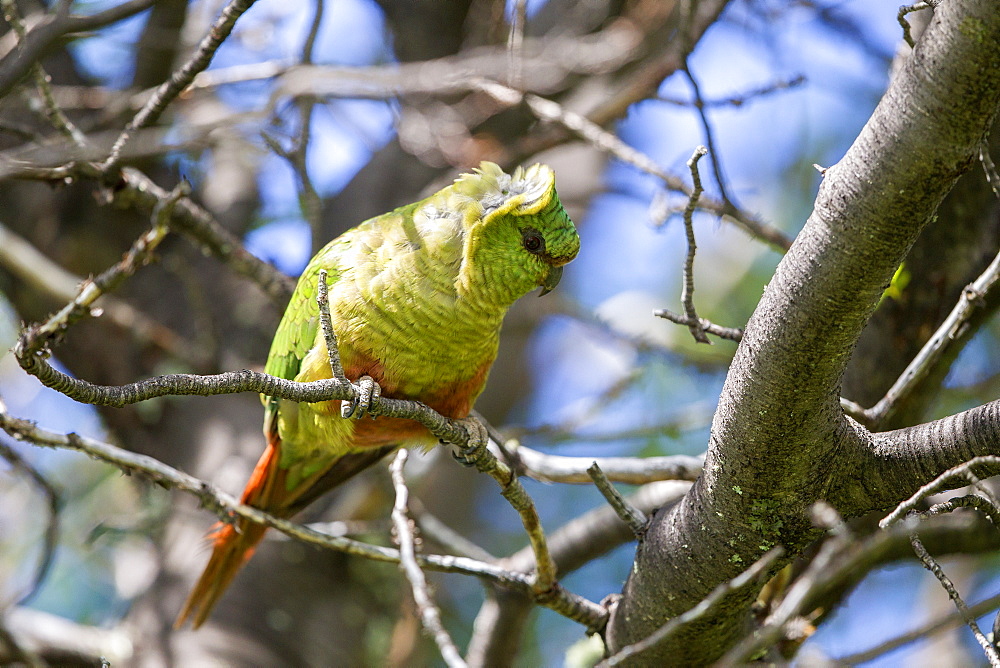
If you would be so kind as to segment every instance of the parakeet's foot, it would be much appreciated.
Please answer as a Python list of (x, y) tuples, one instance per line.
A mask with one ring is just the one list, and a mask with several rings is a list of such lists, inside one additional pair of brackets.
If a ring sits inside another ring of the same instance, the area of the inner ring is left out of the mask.
[(341, 418), (347, 418), (362, 419), (368, 412), (369, 408), (375, 400), (379, 398), (381, 394), (381, 389), (379, 385), (374, 379), (366, 375), (360, 378), (355, 384), (357, 391), (356, 397), (350, 401), (345, 401), (341, 403)]
[(468, 443), (464, 446), (459, 446), (458, 451), (452, 454), (454, 459), (465, 466), (475, 466), (482, 455), (486, 450), (489, 438), (487, 428), (478, 419), (470, 417), (459, 420), (466, 429), (469, 434), (469, 438)]

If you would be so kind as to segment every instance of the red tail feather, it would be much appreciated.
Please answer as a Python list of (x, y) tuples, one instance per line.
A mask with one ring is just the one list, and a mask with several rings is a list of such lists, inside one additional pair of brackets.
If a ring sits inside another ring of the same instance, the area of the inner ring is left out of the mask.
[[(220, 524), (209, 536), (214, 542), (213, 552), (205, 569), (188, 598), (174, 625), (178, 629), (191, 617), (193, 628), (198, 628), (205, 620), (238, 571), (253, 553), (255, 548), (265, 534), (267, 527), (238, 518), (234, 524)], [(275, 503), (273, 492), (278, 472), (278, 447), (276, 442), (270, 442), (257, 464), (241, 498), (242, 503), (274, 512), (269, 506)]]

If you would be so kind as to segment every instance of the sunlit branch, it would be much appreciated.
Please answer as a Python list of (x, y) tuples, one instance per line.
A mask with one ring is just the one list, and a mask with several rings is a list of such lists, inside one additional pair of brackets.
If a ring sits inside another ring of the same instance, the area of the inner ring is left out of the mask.
[(415, 531), (408, 507), (409, 490), (406, 485), (403, 469), (408, 456), (407, 449), (399, 449), (390, 467), (390, 473), (396, 496), (391, 514), (396, 540), (399, 546), (400, 567), (410, 584), (415, 603), (425, 630), (434, 640), (446, 664), (450, 667), (462, 667), (466, 665), (452, 639), (442, 625), (440, 611), (431, 597), (425, 575), (416, 561)]
[(942, 358), (954, 343), (959, 339), (976, 309), (985, 303), (985, 298), (1000, 278), (1000, 253), (998, 253), (988, 267), (970, 284), (963, 291), (958, 301), (946, 318), (878, 403), (864, 412), (863, 416), (866, 424), (876, 426), (884, 421), (900, 403), (910, 396), (919, 383)]
[(588, 473), (597, 487), (616, 513), (629, 527), (636, 538), (641, 538), (647, 529), (649, 520), (643, 512), (628, 502), (612, 484), (595, 461), (588, 469)]
[(731, 328), (718, 325), (705, 318), (697, 318), (693, 321), (690, 316), (675, 313), (667, 309), (658, 309), (653, 312), (654, 316), (663, 318), (675, 323), (684, 325), (689, 327), (695, 327), (703, 332), (711, 334), (723, 339), (738, 342), (742, 339), (743, 331), (739, 328)]
[(923, 564), (938, 580), (962, 615), (965, 622), (971, 629), (976, 640), (982, 648), (990, 664), (994, 668), (1000, 667), (1000, 656), (997, 652), (997, 648), (984, 636), (975, 619), (951, 580), (942, 570), (939, 563), (929, 553), (923, 545), (915, 531), (910, 538), (914, 552)]
[(592, 482), (587, 469), (595, 461), (610, 481), (621, 483), (640, 484), (664, 480), (675, 480), (694, 481), (702, 472), (703, 456), (676, 455), (643, 458), (635, 457), (579, 457), (548, 454), (524, 446), (515, 440), (508, 440), (504, 445), (504, 452), (513, 458), (512, 464), (519, 473), (540, 481), (583, 484)]

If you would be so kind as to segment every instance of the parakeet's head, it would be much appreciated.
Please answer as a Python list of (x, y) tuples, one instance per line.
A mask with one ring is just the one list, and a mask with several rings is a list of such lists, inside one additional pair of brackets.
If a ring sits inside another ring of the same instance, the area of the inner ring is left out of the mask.
[(519, 167), (511, 174), (504, 173), (498, 165), (484, 161), (474, 173), (462, 175), (451, 188), (460, 197), (466, 234), (463, 265), (464, 280), (483, 282), (492, 287), (501, 298), (510, 303), (537, 286), (542, 286), (542, 294), (549, 292), (558, 284), (564, 265), (575, 258), (579, 250), (580, 240), (574, 225), (562, 206), (556, 193), (554, 172), (546, 165), (536, 164), (526, 169)]

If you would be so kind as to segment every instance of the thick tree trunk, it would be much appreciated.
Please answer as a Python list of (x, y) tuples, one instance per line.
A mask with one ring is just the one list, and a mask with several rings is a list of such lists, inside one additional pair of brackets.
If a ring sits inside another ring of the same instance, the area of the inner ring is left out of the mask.
[[(923, 458), (920, 466), (907, 467), (893, 498), (867, 498), (846, 492), (874, 473), (884, 451), (864, 429), (844, 416), (838, 404), (842, 376), (858, 337), (900, 262), (957, 178), (973, 165), (981, 143), (994, 118), (1000, 98), (1000, 52), (986, 45), (1000, 44), (1000, 15), (991, 1), (944, 3), (845, 158), (826, 172), (812, 215), (771, 281), (747, 328), (730, 370), (715, 418), (704, 475), (680, 504), (657, 516), (637, 551), (636, 562), (606, 633), (612, 653), (653, 633), (662, 623), (694, 606), (718, 585), (735, 577), (774, 545), (784, 545), (792, 556), (817, 535), (806, 514), (816, 500), (835, 500), (841, 513), (850, 517), (900, 500), (932, 476), (970, 456), (996, 450), (996, 405), (982, 409), (983, 416), (962, 415), (954, 418), (980, 431), (942, 456)], [(705, 665), (721, 655), (747, 628), (752, 588), (735, 592), (710, 615), (641, 656), (640, 664)], [(906, 432), (895, 434), (897, 446), (905, 447)], [(858, 465), (859, 458), (871, 463), (868, 472)]]

